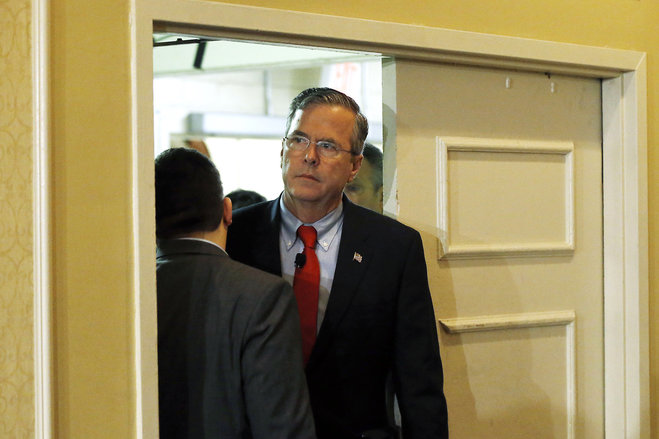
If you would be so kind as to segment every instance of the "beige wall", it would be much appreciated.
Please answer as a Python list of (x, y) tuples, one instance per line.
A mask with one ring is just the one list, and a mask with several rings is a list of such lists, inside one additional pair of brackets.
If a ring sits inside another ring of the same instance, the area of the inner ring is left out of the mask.
[[(132, 352), (131, 245), (130, 111), (131, 107), (129, 28), (129, 1), (51, 0), (53, 195), (54, 257), (55, 379), (57, 404), (56, 427), (59, 437), (132, 438), (133, 422)], [(652, 358), (659, 354), (659, 249), (655, 243), (659, 233), (658, 199), (659, 177), (654, 170), (659, 163), (659, 151), (655, 145), (659, 139), (659, 89), (656, 78), (659, 73), (659, 33), (655, 31), (659, 18), (659, 3), (651, 0), (549, 0), (542, 2), (515, 0), (410, 1), (406, 0), (337, 2), (321, 0), (234, 0), (229, 3), (261, 6), (531, 38), (644, 51), (648, 53), (648, 97), (650, 188), (650, 262)], [(10, 186), (17, 194), (0, 195), (3, 210), (7, 204), (13, 214), (29, 211), (29, 189)], [(652, 364), (652, 397), (654, 438), (659, 438), (659, 360)], [(7, 153), (0, 145), (0, 153), (25, 160), (29, 154), (18, 154), (26, 143), (16, 139)], [(16, 176), (16, 182), (30, 181), (21, 166), (5, 165), (5, 157), (0, 167)], [(29, 259), (29, 233), (28, 245), (12, 244), (21, 261)], [(0, 247), (0, 258), (12, 260)], [(5, 181), (4, 172), (0, 178), (0, 190)], [(23, 272), (29, 272), (29, 264), (23, 263)], [(26, 305), (16, 304), (27, 315)]]
[(51, 2), (51, 80), (53, 207), (53, 256), (55, 360), (54, 389), (56, 393), (55, 421), (57, 437), (62, 439), (77, 438), (132, 438), (134, 430), (132, 324), (131, 196), (129, 30), (129, 1), (56, 0)]
[(32, 287), (33, 262), (32, 241), (32, 123), (30, 30), (30, 0), (11, 0), (0, 3), (0, 437), (30, 438), (34, 433), (34, 416), (32, 314), (33, 310)]

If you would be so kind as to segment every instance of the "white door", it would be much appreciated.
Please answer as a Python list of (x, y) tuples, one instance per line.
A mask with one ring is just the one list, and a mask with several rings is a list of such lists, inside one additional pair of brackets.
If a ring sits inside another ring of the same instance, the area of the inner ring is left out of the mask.
[(399, 60), (384, 62), (383, 87), (385, 130), (385, 177), (393, 178), (395, 189), (385, 196), (385, 209), (421, 232), (424, 242), (442, 354), (451, 433), (454, 439), (493, 438), (602, 438), (604, 426), (604, 375), (602, 233), (601, 82), (594, 79)]

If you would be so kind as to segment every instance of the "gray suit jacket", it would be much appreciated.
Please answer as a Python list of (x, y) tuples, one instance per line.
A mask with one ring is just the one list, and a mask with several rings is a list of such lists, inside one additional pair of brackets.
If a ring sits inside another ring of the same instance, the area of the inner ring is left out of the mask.
[[(391, 373), (401, 409), (404, 439), (444, 439), (448, 437), (447, 407), (443, 391), (443, 376), (434, 313), (427, 278), (426, 265), (421, 238), (418, 232), (396, 221), (351, 203), (344, 195), (343, 201), (344, 213), (342, 236), (327, 310), (306, 368), (307, 381), (318, 437), (324, 439), (375, 437), (389, 428), (385, 387), (387, 376)], [(235, 210), (226, 248), (233, 259), (281, 276), (279, 247), (280, 220), (279, 199)]]
[(233, 261), (217, 247), (206, 242), (190, 240), (159, 240), (157, 252), (158, 358), (159, 374), (160, 438), (268, 438), (314, 438), (315, 434), (303, 369), (300, 338), (299, 319), (293, 293), (289, 285), (279, 278)]

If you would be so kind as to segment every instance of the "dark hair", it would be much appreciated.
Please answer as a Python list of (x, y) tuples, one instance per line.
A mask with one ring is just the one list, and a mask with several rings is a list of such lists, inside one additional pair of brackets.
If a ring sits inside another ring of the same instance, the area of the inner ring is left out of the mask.
[(266, 201), (266, 198), (260, 194), (254, 191), (241, 189), (237, 189), (225, 195), (232, 200), (232, 210), (247, 206), (264, 201)]
[(291, 103), (286, 125), (286, 135), (288, 134), (294, 117), (297, 110), (302, 110), (313, 105), (337, 105), (351, 110), (355, 115), (355, 122), (351, 142), (351, 150), (356, 156), (362, 153), (364, 142), (368, 134), (368, 122), (366, 117), (361, 113), (359, 105), (350, 97), (339, 91), (329, 88), (324, 87), (322, 88), (310, 88), (303, 91), (295, 97)]
[(378, 148), (373, 145), (369, 143), (365, 143), (363, 153), (364, 158), (371, 166), (372, 170), (371, 179), (373, 186), (376, 190), (383, 186), (383, 154)]
[(156, 238), (174, 238), (195, 232), (208, 231), (214, 231), (219, 225), (223, 215), (223, 194), (222, 185), (219, 173), (215, 166), (207, 157), (195, 150), (187, 148), (172, 148), (161, 153), (155, 160)]

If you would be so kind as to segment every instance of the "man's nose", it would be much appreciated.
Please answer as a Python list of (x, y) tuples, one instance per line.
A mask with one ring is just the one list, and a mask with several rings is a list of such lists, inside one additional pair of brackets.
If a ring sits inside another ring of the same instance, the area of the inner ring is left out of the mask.
[(305, 163), (308, 163), (314, 165), (318, 164), (319, 160), (318, 152), (316, 148), (317, 148), (316, 145), (314, 142), (310, 143), (305, 152), (305, 158), (304, 156)]

